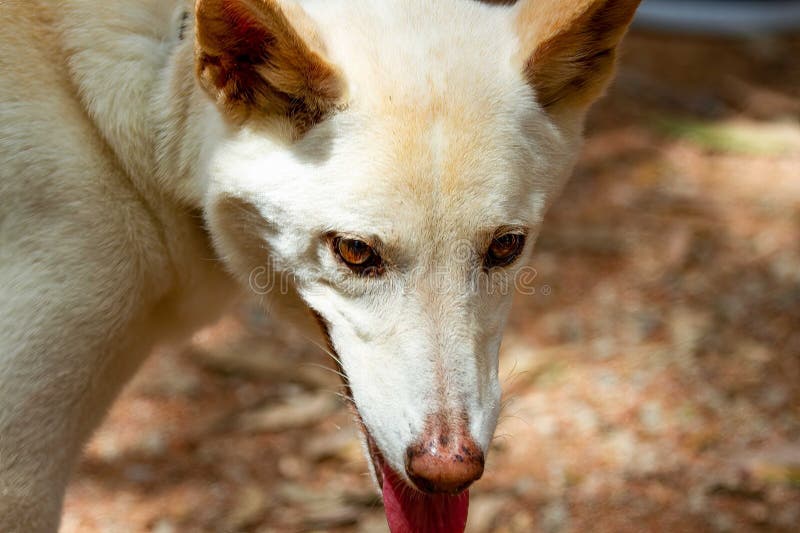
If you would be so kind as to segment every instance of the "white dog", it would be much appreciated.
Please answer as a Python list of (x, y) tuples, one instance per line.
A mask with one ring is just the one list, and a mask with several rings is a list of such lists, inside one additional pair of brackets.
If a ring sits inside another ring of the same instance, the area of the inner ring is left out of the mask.
[(194, 4), (177, 0), (6, 0), (0, 3), (0, 456), (0, 532), (55, 532), (70, 472), (83, 444), (122, 386), (156, 344), (179, 341), (218, 316), (234, 296), (256, 281), (278, 276), (291, 282), (266, 292), (266, 303), (300, 319), (312, 309), (339, 356), (392, 531), (462, 531), (466, 519), (468, 486), (480, 476), (499, 411), (497, 353), (515, 279), (533, 243), (546, 210), (574, 164), (586, 109), (603, 91), (612, 74), (616, 49), (639, 0), (521, 0), (517, 3), (470, 0), (198, 0)]

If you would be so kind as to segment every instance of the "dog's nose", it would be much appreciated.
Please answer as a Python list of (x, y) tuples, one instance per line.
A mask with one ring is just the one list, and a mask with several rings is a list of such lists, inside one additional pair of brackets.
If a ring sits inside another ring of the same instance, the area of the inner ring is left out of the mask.
[(464, 490), (482, 475), (484, 468), (484, 454), (474, 440), (462, 432), (456, 433), (443, 433), (427, 434), (419, 441), (408, 448), (406, 455), (406, 472), (410, 480), (422, 491), (429, 493), (444, 493), (455, 494)]

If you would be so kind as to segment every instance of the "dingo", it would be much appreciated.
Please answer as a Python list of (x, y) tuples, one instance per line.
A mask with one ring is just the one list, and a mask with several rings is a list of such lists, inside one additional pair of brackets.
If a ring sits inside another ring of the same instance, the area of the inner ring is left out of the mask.
[(55, 532), (69, 475), (83, 444), (121, 388), (155, 344), (179, 341), (220, 314), (234, 295), (246, 289), (253, 275), (291, 275), (287, 290), (265, 291), (265, 301), (299, 320), (312, 309), (340, 360), (347, 388), (359, 417), (373, 477), (382, 491), (392, 532), (463, 531), (470, 484), (480, 477), (499, 411), (497, 354), (514, 280), (531, 248), (543, 217), (575, 162), (586, 108), (602, 93), (612, 74), (617, 48), (639, 0), (520, 0), (515, 3), (472, 0), (6, 0), (0, 3), (0, 446), (0, 532)]

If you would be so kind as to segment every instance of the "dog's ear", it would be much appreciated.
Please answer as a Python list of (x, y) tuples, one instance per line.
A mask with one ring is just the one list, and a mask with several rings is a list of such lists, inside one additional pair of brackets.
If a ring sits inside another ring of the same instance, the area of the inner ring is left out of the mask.
[(300, 7), (291, 1), (263, 0), (196, 0), (196, 71), (201, 84), (218, 103), (230, 119), (240, 123), (252, 117), (285, 118), (301, 133), (324, 118), (341, 102), (344, 86), (339, 71), (324, 58), (324, 49), (310, 20)]
[(522, 0), (517, 6), (517, 31), (520, 38), (523, 67), (525, 76), (536, 92), (539, 103), (550, 112), (556, 112), (564, 106), (582, 109), (588, 106), (603, 93), (613, 74), (617, 48), (641, 0)]

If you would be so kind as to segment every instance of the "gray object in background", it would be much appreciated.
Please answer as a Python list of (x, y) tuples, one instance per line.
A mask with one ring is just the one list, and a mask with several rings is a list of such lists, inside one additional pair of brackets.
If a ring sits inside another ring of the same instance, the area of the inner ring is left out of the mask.
[(638, 27), (660, 30), (691, 33), (727, 35), (747, 35), (793, 31), (800, 30), (800, 0), (645, 0), (640, 7), (634, 24)]

